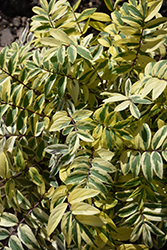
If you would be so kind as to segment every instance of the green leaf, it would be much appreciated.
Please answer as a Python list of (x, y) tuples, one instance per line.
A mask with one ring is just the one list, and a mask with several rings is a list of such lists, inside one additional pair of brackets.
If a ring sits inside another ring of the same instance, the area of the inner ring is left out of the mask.
[(69, 37), (63, 30), (59, 29), (55, 29), (51, 28), (50, 31), (51, 36), (53, 37), (60, 42), (66, 45), (70, 45), (71, 41)]
[(94, 140), (94, 138), (87, 132), (80, 130), (78, 130), (77, 134), (80, 139), (86, 142), (93, 142)]
[(11, 179), (9, 179), (5, 184), (5, 192), (8, 197), (11, 198), (13, 197), (15, 189), (15, 181)]
[(37, 131), (38, 123), (38, 115), (34, 114), (33, 113), (30, 117), (30, 128), (33, 135), (36, 135)]
[(72, 214), (77, 215), (93, 215), (98, 214), (101, 212), (98, 209), (86, 203), (82, 202), (77, 202), (79, 203), (75, 203), (71, 205), (71, 208)]
[(149, 124), (143, 123), (142, 125), (137, 128), (135, 137), (134, 141), (136, 150), (137, 149), (140, 149), (145, 150), (149, 149), (151, 142), (151, 135), (152, 137), (151, 131), (148, 125)]
[(158, 177), (162, 179), (163, 177), (163, 161), (161, 156), (158, 152), (154, 151), (151, 153), (151, 160), (154, 171)]
[(142, 169), (144, 175), (146, 179), (150, 182), (152, 181), (153, 175), (153, 171), (151, 159), (151, 155), (147, 152), (144, 152), (142, 155), (141, 161)]
[(162, 127), (154, 134), (154, 135), (152, 139), (152, 143), (151, 145), (153, 150), (158, 149), (162, 144), (166, 138), (167, 136), (167, 125), (166, 125)]
[(3, 68), (4, 68), (4, 67), (6, 63), (6, 57), (7, 47), (3, 48), (0, 52), (0, 67)]
[(6, 126), (10, 126), (14, 121), (16, 117), (18, 112), (18, 108), (10, 108), (7, 113), (6, 116)]
[(80, 87), (78, 81), (74, 80), (72, 82), (71, 78), (69, 81), (68, 79), (67, 88), (75, 104), (76, 103), (77, 103), (80, 90)]
[(67, 84), (67, 77), (65, 76), (61, 76), (63, 77), (60, 77), (57, 83), (58, 90), (58, 94), (60, 98), (62, 98), (65, 92)]
[(78, 45), (77, 48), (77, 53), (82, 57), (88, 60), (92, 60), (92, 56), (89, 50), (82, 46)]
[(49, 8), (49, 6), (47, 0), (40, 0), (40, 4), (43, 9), (47, 12), (48, 12)]
[(121, 217), (129, 217), (127, 216), (131, 215), (136, 212), (138, 208), (138, 204), (136, 203), (132, 203), (129, 205), (125, 206), (119, 210), (118, 215)]
[(17, 121), (17, 129), (20, 130), (25, 126), (28, 116), (28, 114), (27, 110), (21, 110), (21, 111), (18, 116)]
[(68, 199), (69, 203), (71, 204), (82, 201), (89, 198), (93, 197), (99, 194), (100, 192), (100, 191), (93, 189), (86, 189), (80, 188), (76, 188), (69, 194)]
[(33, 100), (33, 90), (28, 90), (30, 91), (26, 92), (26, 95), (24, 97), (24, 107), (27, 108), (25, 107), (30, 106)]
[(130, 161), (129, 161), (131, 153), (129, 150), (125, 150), (127, 151), (123, 151), (122, 155), (121, 153), (120, 161), (121, 169), (124, 175), (128, 174), (128, 173), (130, 170)]
[(48, 236), (54, 231), (61, 220), (66, 209), (68, 205), (67, 203), (62, 203), (58, 205), (52, 210), (52, 211), (49, 217), (48, 224), (47, 232)]
[(9, 240), (9, 247), (13, 250), (23, 250), (23, 247), (20, 240), (19, 240), (17, 236), (13, 235), (12, 235)]
[(135, 19), (139, 19), (143, 20), (143, 17), (140, 11), (133, 5), (129, 5), (128, 8), (128, 10), (131, 14), (132, 15), (135, 17), (137, 18)]
[(49, 130), (50, 132), (53, 131), (57, 131), (67, 127), (70, 122), (71, 122), (71, 118), (69, 117), (62, 117), (54, 121)]
[(42, 95), (39, 95), (37, 99), (35, 101), (34, 106), (34, 110), (40, 112), (42, 112), (45, 100), (45, 98), (44, 94), (40, 94)]
[(156, 18), (146, 23), (145, 27), (149, 29), (154, 28), (166, 22), (167, 20), (167, 18), (165, 17), (160, 17)]
[(10, 177), (10, 174), (8, 161), (6, 156), (5, 153), (1, 152), (0, 155), (0, 176), (5, 179)]
[(140, 112), (138, 108), (134, 103), (130, 103), (129, 107), (130, 109), (131, 114), (136, 118), (139, 119), (140, 117)]
[(59, 64), (63, 64), (65, 59), (65, 46), (61, 46), (58, 50), (57, 55), (58, 61), (61, 63)]
[[(31, 205), (28, 199), (18, 190), (17, 191), (17, 197), (19, 204), (20, 208), (25, 209), (30, 209), (31, 207)], [(32, 183), (31, 184), (32, 186)]]
[(23, 170), (25, 167), (25, 160), (24, 160), (22, 151), (18, 148), (17, 147), (16, 156), (14, 158), (15, 163), (18, 170), (19, 171)]
[(41, 186), (43, 183), (43, 179), (41, 175), (40, 175), (38, 171), (35, 167), (31, 167), (28, 172), (29, 172), (30, 175), (32, 180), (36, 185)]
[(4, 78), (6, 79), (3, 81), (3, 83), (1, 91), (1, 97), (4, 101), (9, 102), (10, 98), (11, 90), (11, 77), (9, 76)]
[(3, 240), (9, 237), (10, 233), (7, 229), (4, 228), (0, 228), (0, 240)]
[(34, 250), (40, 250), (40, 247), (34, 234), (30, 227), (27, 225), (22, 223), (22, 224), (19, 225), (18, 230), (18, 236), (22, 243), (26, 245), (29, 249)]
[(76, 221), (77, 220), (73, 220), (72, 225), (72, 231), (74, 239), (74, 241), (80, 250), (81, 246), (81, 229), (79, 225)]
[(130, 168), (134, 178), (136, 178), (138, 175), (140, 171), (140, 167), (141, 153), (139, 152), (133, 152), (133, 150), (130, 156)]
[(8, 62), (7, 69), (8, 67), (8, 72), (12, 75), (15, 71), (17, 66), (18, 56), (18, 51), (16, 51), (11, 57)]
[(83, 109), (79, 110), (78, 110), (75, 112), (74, 113), (72, 116), (72, 117), (75, 121), (82, 120), (89, 118), (92, 114), (93, 112), (89, 110)]
[(131, 69), (131, 65), (122, 65), (120, 66), (119, 66), (115, 68), (112, 70), (112, 74), (121, 74), (129, 72)]
[(165, 235), (165, 233), (163, 232), (156, 226), (151, 222), (149, 221), (145, 221), (146, 224), (150, 227), (150, 231), (156, 235)]
[(149, 9), (145, 19), (145, 22), (148, 22), (150, 20), (157, 14), (161, 7), (163, 2), (163, 0), (158, 0), (155, 2), (153, 2)]
[(68, 212), (63, 216), (61, 224), (61, 229), (64, 235), (67, 242), (68, 247), (71, 243), (72, 239), (72, 216), (71, 212)]
[(44, 93), (46, 97), (48, 94), (49, 94), (53, 87), (56, 81), (56, 74), (55, 76), (54, 74), (50, 76), (46, 82), (44, 86)]
[(0, 226), (5, 227), (11, 227), (15, 226), (19, 223), (18, 219), (14, 214), (7, 212), (3, 212), (3, 213), (0, 217)]
[(37, 208), (34, 208), (32, 212), (34, 217), (43, 224), (47, 224), (48, 222), (48, 216), (49, 218), (48, 214), (46, 214), (41, 208), (35, 207)]
[(83, 10), (79, 17), (78, 16), (78, 20), (76, 21), (80, 22), (85, 20), (91, 16), (96, 10), (96, 8), (91, 8)]
[(47, 13), (45, 10), (37, 6), (36, 6), (32, 8), (33, 12), (39, 15), (44, 15), (44, 17)]
[(73, 9), (75, 12), (78, 7), (79, 7), (82, 0), (78, 0), (73, 7)]
[(113, 11), (113, 5), (111, 0), (104, 0), (106, 7), (111, 11)]
[(32, 17), (32, 20), (35, 21), (44, 23), (48, 23), (49, 21), (49, 20), (48, 16), (38, 15), (36, 15)]
[(86, 180), (87, 172), (85, 171), (78, 170), (80, 171), (75, 171), (75, 172), (68, 175), (65, 181), (66, 184), (69, 184), (82, 181), (85, 180)]
[(77, 50), (75, 46), (74, 45), (70, 45), (67, 49), (67, 53), (70, 61), (72, 62), (70, 63), (74, 63), (77, 57)]
[(76, 215), (76, 220), (83, 224), (84, 224), (96, 227), (101, 227), (107, 223), (107, 220), (104, 219), (93, 215)]
[(9, 107), (9, 105), (5, 104), (1, 104), (0, 107), (0, 120), (1, 118), (5, 113), (8, 109)]

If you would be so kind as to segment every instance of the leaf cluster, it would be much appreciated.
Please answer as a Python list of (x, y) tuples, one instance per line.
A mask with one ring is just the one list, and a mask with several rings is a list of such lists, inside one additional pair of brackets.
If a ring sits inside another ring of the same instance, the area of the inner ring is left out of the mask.
[[(0, 53), (0, 219), (0, 248), (13, 250), (36, 249), (51, 250), (66, 249), (91, 250), (95, 249), (140, 250), (155, 247), (159, 249), (166, 243), (167, 225), (167, 198), (166, 191), (167, 173), (166, 169), (167, 155), (167, 59), (165, 61), (167, 41), (167, 19), (159, 13), (163, 0), (129, 0), (120, 7), (117, 0), (113, 6), (112, 0), (103, 0), (112, 15), (99, 12), (94, 8), (85, 9), (81, 14), (76, 11), (82, 1), (80, 0), (72, 7), (67, 0), (40, 0), (41, 7), (35, 6), (30, 28), (27, 26), (19, 40), (4, 48)], [(96, 30), (94, 34), (89, 32), (90, 27)]]

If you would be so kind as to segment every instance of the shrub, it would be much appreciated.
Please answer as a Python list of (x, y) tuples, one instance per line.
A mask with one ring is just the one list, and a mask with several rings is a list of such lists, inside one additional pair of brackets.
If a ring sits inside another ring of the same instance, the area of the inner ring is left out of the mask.
[[(24, 30), (21, 39), (4, 48), (0, 54), (0, 168), (0, 185), (1, 189), (0, 208), (0, 231), (1, 249), (19, 250), (24, 249), (80, 249), (84, 250), (93, 249), (137, 249), (161, 248), (166, 243), (167, 223), (166, 167), (167, 155), (167, 86), (167, 63), (165, 59), (167, 40), (166, 34), (167, 26), (167, 19), (159, 13), (163, 0), (130, 0), (118, 8), (118, 0), (113, 7), (111, 0), (103, 0), (111, 12), (111, 16), (104, 13), (97, 13), (95, 8), (86, 9), (81, 13), (76, 12), (81, 0), (72, 7), (66, 0), (52, 1), (40, 0), (41, 6), (32, 8), (35, 14), (32, 18), (30, 33), (28, 27)], [(92, 33), (88, 32), (90, 27), (96, 31)]]

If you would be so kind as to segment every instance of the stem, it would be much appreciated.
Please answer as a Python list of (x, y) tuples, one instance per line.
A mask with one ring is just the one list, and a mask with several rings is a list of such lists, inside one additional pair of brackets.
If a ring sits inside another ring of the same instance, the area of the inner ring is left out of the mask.
[[(4, 179), (0, 181), (0, 188), (4, 186), (8, 180), (15, 179), (23, 173), (24, 173), (32, 167), (36, 166), (37, 165), (42, 162), (48, 161), (48, 159), (44, 159), (46, 160), (42, 160), (38, 162), (37, 162), (30, 166), (25, 168), (26, 169), (22, 170), (9, 178), (10, 179)], [(32, 158), (36, 157), (35, 156), (35, 155), (29, 159), (26, 163), (27, 165), (29, 161), (33, 159)]]
[(143, 25), (140, 38), (139, 42), (139, 46), (137, 50), (136, 56), (133, 62), (131, 67), (132, 67), (133, 70), (133, 66), (134, 67), (136, 62), (138, 58), (139, 53), (141, 46), (143, 37), (144, 27), (144, 23)]
[(79, 30), (82, 36), (84, 35), (82, 31), (81, 27), (76, 16), (75, 12), (74, 12), (72, 7), (70, 5), (71, 11), (73, 14), (76, 22)]
[(40, 116), (49, 118), (50, 120), (50, 117), (44, 114), (41, 114), (37, 112), (24, 108), (11, 103), (7, 103), (3, 100), (1, 100), (1, 103), (4, 104), (12, 106), (12, 107), (27, 111), (33, 114), (36, 114)]
[(71, 121), (73, 125), (76, 132), (78, 131), (76, 126), (75, 123), (75, 122), (69, 113), (68, 112), (68, 117), (72, 118), (71, 119)]
[(23, 83), (23, 82), (16, 78), (16, 76), (14, 76), (9, 73), (5, 70), (1, 68), (0, 69), (1, 70), (9, 76), (15, 81), (18, 82), (25, 87), (30, 90), (34, 90), (32, 91), (37, 95), (41, 94), (40, 93), (36, 91), (33, 89), (32, 89), (28, 86)]

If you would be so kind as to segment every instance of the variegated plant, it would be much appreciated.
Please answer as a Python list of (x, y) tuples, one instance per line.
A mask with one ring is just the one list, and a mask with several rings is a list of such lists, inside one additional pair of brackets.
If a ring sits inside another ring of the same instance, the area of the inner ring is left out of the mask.
[[(133, 250), (149, 249), (153, 246), (159, 249), (167, 242), (167, 170), (167, 60), (163, 59), (166, 55), (167, 37), (167, 19), (159, 13), (163, 0), (129, 0), (119, 7), (116, 0), (114, 6), (111, 0), (103, 0), (112, 15), (99, 12), (94, 8), (87, 9), (80, 13), (76, 12), (82, 0), (80, 0), (72, 7), (67, 0), (40, 0), (41, 7), (34, 7), (30, 31), (27, 26), (19, 40), (4, 48), (0, 53), (0, 229), (0, 248), (15, 250), (31, 249), (58, 250), (87, 250), (100, 249)], [(96, 35), (89, 32), (90, 27), (96, 30)], [(154, 60), (158, 57), (159, 61)]]

